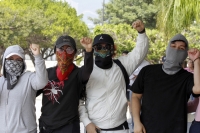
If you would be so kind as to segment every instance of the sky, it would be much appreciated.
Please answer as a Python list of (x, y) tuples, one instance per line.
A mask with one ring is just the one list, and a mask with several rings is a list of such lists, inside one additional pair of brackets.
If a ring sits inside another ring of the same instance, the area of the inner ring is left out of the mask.
[[(96, 12), (96, 10), (100, 9), (102, 8), (103, 0), (64, 0), (66, 1), (73, 7), (77, 10), (78, 15), (82, 14), (84, 15), (83, 17), (83, 21), (91, 28), (95, 26), (93, 24), (92, 21), (88, 20), (88, 17), (97, 18), (98, 16)], [(105, 0), (105, 4), (106, 3), (110, 0)]]

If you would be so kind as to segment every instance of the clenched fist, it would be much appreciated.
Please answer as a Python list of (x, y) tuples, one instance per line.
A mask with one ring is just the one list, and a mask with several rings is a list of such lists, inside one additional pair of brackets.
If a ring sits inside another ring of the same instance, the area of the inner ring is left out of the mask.
[(145, 27), (143, 22), (140, 20), (135, 20), (137, 21), (133, 22), (132, 27), (138, 31), (139, 32), (143, 31)]
[(33, 54), (35, 55), (39, 55), (40, 53), (40, 46), (37, 44), (30, 44), (30, 48)]
[(198, 58), (200, 57), (200, 51), (198, 49), (194, 48), (193, 48), (189, 50), (188, 49), (188, 54), (189, 58), (193, 61)]
[(85, 48), (86, 52), (91, 52), (92, 50), (92, 46), (93, 40), (91, 38), (85, 37), (80, 40), (81, 45)]

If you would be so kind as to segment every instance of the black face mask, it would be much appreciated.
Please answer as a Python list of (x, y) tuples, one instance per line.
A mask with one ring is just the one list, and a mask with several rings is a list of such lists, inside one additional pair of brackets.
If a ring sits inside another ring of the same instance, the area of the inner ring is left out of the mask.
[(100, 57), (101, 56), (96, 56), (95, 59), (95, 64), (99, 67), (103, 69), (107, 69), (111, 68), (113, 63), (112, 60), (112, 55), (111, 55), (109, 56), (108, 56), (104, 58)]

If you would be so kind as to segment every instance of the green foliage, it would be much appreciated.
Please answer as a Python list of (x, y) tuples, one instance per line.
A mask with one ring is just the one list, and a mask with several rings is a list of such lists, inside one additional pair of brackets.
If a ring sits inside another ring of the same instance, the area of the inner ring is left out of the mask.
[[(18, 44), (25, 49), (26, 54), (28, 54), (33, 61), (34, 59), (32, 54), (29, 49), (29, 44), (34, 43), (40, 44), (42, 56), (45, 59), (53, 55), (53, 51), (54, 43), (58, 36), (65, 34), (72, 36), (77, 42), (79, 48), (81, 47), (79, 41), (83, 36), (87, 36), (89, 31), (87, 26), (81, 19), (82, 16), (77, 16), (76, 10), (68, 5), (68, 3), (60, 1), (54, 0), (1, 0), (0, 3), (0, 47), (0, 51), (4, 51), (7, 46), (15, 44)], [(0, 52), (1, 55), (4, 52)]]
[(130, 25), (124, 24), (114, 25), (116, 24), (104, 24), (103, 26), (97, 25), (94, 29), (94, 36), (99, 34), (104, 33), (110, 34), (113, 38), (116, 46), (117, 46), (117, 53), (120, 54), (122, 53), (122, 51), (127, 50), (128, 50), (132, 49), (135, 45), (135, 41), (137, 34), (137, 32), (132, 29)]
[(165, 34), (167, 38), (170, 36), (182, 31), (184, 29), (192, 24), (194, 20), (198, 21), (199, 18), (200, 2), (199, 0), (156, 0), (156, 4), (158, 5), (159, 9), (157, 20), (157, 24), (160, 30), (165, 33)]
[(153, 0), (122, 0), (109, 0), (111, 1), (106, 4), (105, 3), (104, 14), (103, 16), (103, 9), (96, 10), (99, 16), (98, 18), (88, 18), (95, 24), (101, 24), (103, 19), (104, 23), (116, 24), (125, 23), (131, 25), (133, 21), (133, 20), (140, 19), (144, 22), (147, 28), (155, 28), (156, 24), (156, 20), (157, 6), (153, 5)]
[(200, 49), (200, 35), (199, 37), (200, 33), (200, 24), (194, 24), (190, 26), (191, 27), (186, 30), (184, 30), (183, 34), (185, 35), (188, 40), (189, 44), (190, 49), (191, 48), (195, 48)]
[[(109, 34), (113, 37), (115, 44), (117, 47), (117, 56), (119, 56), (121, 55), (123, 51), (128, 50), (126, 51), (131, 51), (135, 46), (136, 42), (136, 38), (138, 34), (136, 30), (133, 29), (130, 25), (126, 24), (120, 24), (116, 25), (112, 24), (104, 24), (103, 26), (97, 25), (94, 29), (94, 34), (93, 36), (103, 33), (105, 33)], [(147, 60), (148, 60), (152, 63), (158, 63), (161, 56), (165, 55), (166, 45), (167, 47), (167, 42), (164, 42), (163, 36), (158, 30), (154, 30), (146, 29), (146, 32), (149, 38), (150, 44), (149, 53), (148, 51)]]
[(17, 43), (24, 47), (31, 43), (38, 43), (44, 48), (48, 48), (48, 47), (52, 48), (55, 41), (57, 37), (63, 34), (67, 34), (73, 36), (77, 41), (83, 36), (88, 36), (88, 29), (86, 24), (81, 21), (81, 16), (77, 16), (76, 10), (70, 7), (66, 2), (50, 0), (33, 0), (35, 1), (29, 0), (0, 0), (0, 15), (1, 19), (0, 32), (1, 35), (0, 40), (0, 45), (4, 45), (6, 47)]

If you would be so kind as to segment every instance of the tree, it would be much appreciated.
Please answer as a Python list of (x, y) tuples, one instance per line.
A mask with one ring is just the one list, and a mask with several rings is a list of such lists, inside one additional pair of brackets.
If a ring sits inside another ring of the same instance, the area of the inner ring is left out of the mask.
[(197, 22), (199, 18), (200, 2), (199, 0), (160, 0), (156, 0), (156, 3), (159, 8), (159, 10), (157, 18), (157, 23), (160, 30), (166, 34), (167, 39), (171, 36), (179, 32), (180, 32), (191, 25), (195, 19)]
[[(105, 33), (109, 34), (113, 37), (115, 44), (117, 47), (117, 56), (120, 56), (124, 50), (130, 51), (135, 47), (137, 34), (138, 34), (130, 25), (126, 24), (120, 24), (116, 25), (112, 24), (105, 24), (102, 26), (98, 25), (94, 28), (94, 32), (93, 36), (97, 35), (98, 34)], [(160, 59), (165, 53), (166, 47), (168, 43), (166, 42), (164, 42), (163, 36), (158, 30), (154, 30), (146, 29), (146, 32), (149, 38), (150, 44), (149, 53), (148, 51), (147, 60), (148, 60), (152, 63), (158, 63)]]
[(156, 24), (156, 20), (157, 6), (153, 5), (153, 0), (122, 0), (110, 0), (105, 6), (104, 11), (101, 9), (97, 10), (97, 12), (99, 16), (98, 18), (89, 18), (94, 24), (98, 24), (102, 23), (103, 16), (104, 18), (103, 22), (111, 24), (116, 24), (125, 23), (131, 25), (133, 21), (133, 20), (140, 19), (144, 22), (147, 28), (155, 28)]
[(183, 31), (183, 33), (186, 37), (188, 40), (190, 49), (191, 48), (195, 48), (200, 49), (200, 35), (199, 37), (200, 33), (200, 24), (196, 23), (197, 24), (192, 24), (189, 28)]
[(73, 36), (77, 41), (83, 36), (88, 36), (88, 30), (87, 26), (81, 19), (82, 16), (77, 16), (76, 10), (68, 5), (68, 3), (60, 1), (48, 0), (36, 0), (32, 1), (22, 0), (0, 0), (0, 18), (1, 16), (0, 25), (0, 44), (1, 48), (0, 52), (4, 52), (5, 48), (10, 45), (18, 44), (24, 48), (26, 52), (31, 58), (34, 63), (33, 57), (29, 49), (29, 43), (36, 43), (40, 44), (42, 49), (41, 51), (44, 59), (48, 58), (49, 56), (53, 55), (53, 49), (54, 43), (57, 37), (61, 35), (66, 34)]

